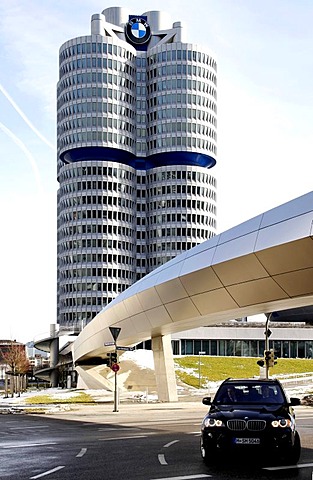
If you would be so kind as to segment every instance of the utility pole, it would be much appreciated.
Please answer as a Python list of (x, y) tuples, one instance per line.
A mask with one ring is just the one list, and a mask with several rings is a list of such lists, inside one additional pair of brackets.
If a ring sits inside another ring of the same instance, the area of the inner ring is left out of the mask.
[[(269, 323), (271, 319), (272, 313), (270, 313), (267, 317), (266, 323), (265, 326), (265, 333), (264, 331), (265, 339), (265, 352), (268, 352), (269, 350), (269, 338), (272, 332), (271, 331), (268, 327)], [(266, 358), (264, 358), (265, 362), (265, 376), (267, 380), (269, 377), (269, 363)]]

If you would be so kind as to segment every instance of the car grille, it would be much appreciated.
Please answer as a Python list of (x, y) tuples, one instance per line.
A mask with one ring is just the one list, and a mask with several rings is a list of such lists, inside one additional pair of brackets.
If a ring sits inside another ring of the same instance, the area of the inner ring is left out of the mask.
[(228, 428), (233, 431), (238, 431), (245, 430), (246, 428), (246, 421), (244, 420), (228, 420), (227, 423)]
[(235, 419), (231, 420), (227, 420), (227, 426), (230, 430), (235, 431), (242, 431), (248, 429), (246, 430), (253, 431), (261, 431), (265, 429), (266, 425), (266, 421), (264, 420), (248, 420), (248, 421), (240, 419)]
[(264, 420), (248, 420), (247, 425), (247, 429), (251, 431), (261, 431), (265, 429), (266, 425), (266, 421)]

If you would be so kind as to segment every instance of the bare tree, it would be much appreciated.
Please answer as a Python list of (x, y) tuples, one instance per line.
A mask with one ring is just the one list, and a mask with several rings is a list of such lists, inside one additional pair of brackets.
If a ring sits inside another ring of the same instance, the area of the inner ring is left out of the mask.
[(10, 345), (7, 346), (5, 350), (1, 350), (3, 360), (9, 368), (9, 372), (8, 373), (11, 377), (11, 395), (13, 396), (16, 391), (19, 396), (21, 389), (21, 381), (26, 374), (29, 370), (30, 364), (25, 351), (25, 346), (19, 343), (11, 341)]

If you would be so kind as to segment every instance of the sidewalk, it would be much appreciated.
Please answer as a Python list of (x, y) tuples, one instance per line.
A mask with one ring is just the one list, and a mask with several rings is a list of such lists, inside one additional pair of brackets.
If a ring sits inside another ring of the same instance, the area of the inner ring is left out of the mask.
[[(102, 420), (111, 420), (115, 416), (119, 418), (119, 421), (139, 419), (144, 411), (146, 416), (150, 411), (152, 416), (157, 412), (162, 413), (162, 417), (179, 410), (194, 410), (199, 411), (200, 416), (204, 415), (208, 408), (202, 404), (202, 398), (209, 393), (206, 391), (197, 391), (192, 395), (180, 395), (178, 402), (158, 402), (156, 398), (152, 396), (147, 398), (143, 395), (131, 397), (125, 393), (121, 395), (117, 406), (118, 412), (114, 412), (114, 398), (112, 392), (96, 391), (88, 392), (94, 399), (96, 403), (61, 403), (67, 397), (78, 392), (70, 390), (48, 389), (44, 391), (25, 393), (21, 394), (21, 397), (7, 398), (0, 397), (0, 414), (16, 414), (20, 413), (49, 415), (49, 417), (58, 418), (65, 418), (68, 420), (80, 420), (96, 422)], [(46, 395), (51, 397), (55, 396), (60, 399), (60, 403), (51, 404), (38, 404), (34, 405), (26, 403), (29, 398), (38, 395)]]
[(203, 418), (208, 409), (199, 401), (197, 402), (182, 402), (160, 403), (138, 403), (134, 404), (126, 403), (120, 403), (118, 406), (118, 411), (114, 412), (114, 405), (111, 403), (77, 406), (79, 405), (72, 406), (70, 411), (48, 412), (49, 418), (55, 418), (76, 421), (103, 423), (109, 422), (128, 423), (135, 423), (141, 421), (143, 417), (148, 418), (152, 420), (176, 419), (179, 412), (185, 412), (190, 411), (199, 414), (199, 418)]
[[(151, 411), (151, 416), (162, 412), (162, 417), (173, 415), (175, 411), (180, 411), (184, 410), (198, 412), (200, 417), (204, 416), (208, 408), (201, 403), (204, 396), (213, 396), (215, 392), (204, 389), (178, 390), (178, 402), (168, 402), (164, 403), (158, 402), (156, 395), (146, 395), (145, 392), (121, 392), (117, 408), (119, 412), (114, 412), (114, 393), (103, 390), (88, 390), (84, 391), (94, 400), (94, 403), (64, 403), (67, 398), (78, 396), (83, 391), (50, 388), (50, 389), (22, 393), (20, 397), (8, 398), (0, 397), (0, 414), (16, 414), (20, 413), (44, 415), (55, 418), (63, 418), (69, 420), (75, 420), (96, 422), (101, 421), (111, 421), (116, 416), (121, 421), (135, 421), (135, 417), (139, 420), (144, 411), (147, 416)], [(29, 398), (43, 395), (52, 398), (57, 403), (51, 404), (39, 404), (33, 405), (28, 403)], [(287, 389), (289, 396), (297, 396), (302, 397), (312, 390), (310, 384), (305, 387), (299, 387), (291, 389)]]

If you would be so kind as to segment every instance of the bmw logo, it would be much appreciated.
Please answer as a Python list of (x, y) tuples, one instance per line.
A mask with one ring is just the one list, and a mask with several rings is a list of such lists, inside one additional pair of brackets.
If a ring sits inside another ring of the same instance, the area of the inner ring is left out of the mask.
[(151, 34), (151, 30), (149, 25), (145, 17), (130, 17), (128, 22), (126, 25), (126, 35), (129, 41), (134, 44), (142, 44), (146, 43), (150, 40)]

